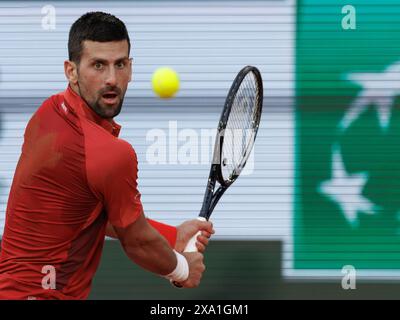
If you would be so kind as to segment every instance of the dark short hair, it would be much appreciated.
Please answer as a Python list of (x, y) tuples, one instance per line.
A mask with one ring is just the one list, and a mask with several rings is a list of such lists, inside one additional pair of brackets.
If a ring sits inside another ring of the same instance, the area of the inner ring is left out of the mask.
[(79, 64), (81, 58), (83, 41), (88, 40), (99, 42), (105, 42), (127, 40), (128, 42), (128, 55), (130, 51), (130, 41), (127, 29), (124, 23), (119, 19), (113, 15), (102, 12), (88, 12), (75, 21), (71, 27), (69, 34), (68, 46), (69, 60)]

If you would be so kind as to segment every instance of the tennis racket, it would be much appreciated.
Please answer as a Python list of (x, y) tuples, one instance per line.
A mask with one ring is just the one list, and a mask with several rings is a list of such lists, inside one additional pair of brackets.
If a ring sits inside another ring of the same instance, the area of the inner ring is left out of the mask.
[[(201, 210), (198, 219), (203, 221), (209, 219), (214, 209), (224, 193), (237, 179), (245, 166), (253, 147), (259, 126), (262, 112), (263, 98), (263, 87), (261, 73), (255, 66), (245, 66), (238, 74), (234, 80), (227, 96), (223, 110), (219, 121), (215, 143), (212, 163), (207, 185)], [(189, 241), (184, 251), (187, 252), (197, 252), (196, 242), (197, 236), (202, 232), (199, 232)]]
[[(204, 221), (209, 219), (214, 209), (224, 193), (233, 183), (239, 176), (245, 166), (253, 147), (259, 126), (262, 112), (263, 96), (263, 87), (261, 74), (257, 68), (252, 66), (245, 66), (238, 74), (234, 80), (227, 97), (225, 103), (218, 125), (211, 168), (201, 210), (198, 219)], [(183, 252), (197, 252), (196, 241), (201, 232), (200, 230), (196, 235), (191, 238)], [(171, 282), (177, 287), (181, 289), (182, 285), (176, 282)]]

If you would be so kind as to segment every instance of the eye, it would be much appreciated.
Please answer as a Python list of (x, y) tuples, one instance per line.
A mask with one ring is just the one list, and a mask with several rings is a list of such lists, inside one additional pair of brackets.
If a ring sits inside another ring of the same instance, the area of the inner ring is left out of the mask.
[(94, 68), (97, 70), (101, 70), (103, 68), (103, 64), (99, 62), (97, 62), (94, 64)]
[(125, 63), (123, 62), (118, 62), (116, 65), (117, 68), (119, 69), (123, 69), (125, 67)]

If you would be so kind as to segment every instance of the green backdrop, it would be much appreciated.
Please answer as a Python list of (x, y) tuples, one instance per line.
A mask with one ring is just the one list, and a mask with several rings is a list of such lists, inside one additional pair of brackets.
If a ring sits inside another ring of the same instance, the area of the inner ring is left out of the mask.
[(136, 266), (125, 256), (118, 241), (106, 241), (101, 264), (94, 280), (93, 287), (90, 299), (223, 299), (231, 300), (240, 299), (400, 299), (400, 283), (369, 283), (361, 280), (357, 281), (355, 290), (344, 290), (341, 286), (341, 280), (327, 282), (321, 281), (299, 281), (283, 279), (281, 270), (282, 262), (282, 243), (277, 241), (212, 241), (209, 246), (205, 255), (206, 270), (201, 285), (195, 289), (177, 289), (173, 287), (164, 279), (143, 270)]

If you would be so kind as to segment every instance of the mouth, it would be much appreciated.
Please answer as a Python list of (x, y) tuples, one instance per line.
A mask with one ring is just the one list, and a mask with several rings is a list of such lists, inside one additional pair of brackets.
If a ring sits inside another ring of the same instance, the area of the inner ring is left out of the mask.
[(102, 95), (102, 99), (106, 105), (107, 104), (112, 105), (118, 102), (119, 97), (117, 93), (115, 92), (107, 92)]

